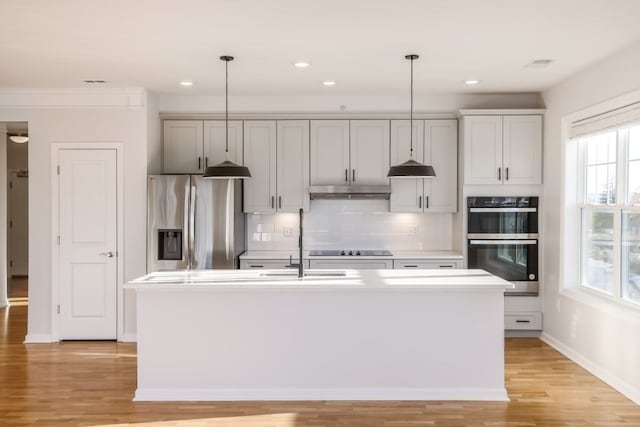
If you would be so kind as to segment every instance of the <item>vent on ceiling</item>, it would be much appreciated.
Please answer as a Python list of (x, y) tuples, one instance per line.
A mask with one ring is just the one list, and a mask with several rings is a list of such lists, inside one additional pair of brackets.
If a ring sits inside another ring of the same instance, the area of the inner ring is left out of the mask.
[(525, 65), (525, 67), (530, 68), (544, 68), (550, 65), (553, 61), (554, 60), (548, 59), (536, 59)]

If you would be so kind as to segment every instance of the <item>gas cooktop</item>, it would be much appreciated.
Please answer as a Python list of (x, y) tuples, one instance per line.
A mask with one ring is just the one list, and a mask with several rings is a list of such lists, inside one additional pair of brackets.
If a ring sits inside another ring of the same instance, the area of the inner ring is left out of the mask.
[(313, 250), (309, 252), (309, 256), (394, 256), (391, 252), (387, 250)]

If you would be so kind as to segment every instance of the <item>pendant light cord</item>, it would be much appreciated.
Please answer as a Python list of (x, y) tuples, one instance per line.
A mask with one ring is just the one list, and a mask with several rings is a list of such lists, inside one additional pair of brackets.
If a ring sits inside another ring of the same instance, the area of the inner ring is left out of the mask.
[(410, 159), (413, 159), (413, 63), (414, 59), (415, 58), (411, 57), (411, 75), (410, 84), (411, 88), (410, 101), (411, 104), (410, 109)]
[(228, 152), (228, 65), (229, 61), (225, 59), (225, 160), (228, 160), (229, 157)]

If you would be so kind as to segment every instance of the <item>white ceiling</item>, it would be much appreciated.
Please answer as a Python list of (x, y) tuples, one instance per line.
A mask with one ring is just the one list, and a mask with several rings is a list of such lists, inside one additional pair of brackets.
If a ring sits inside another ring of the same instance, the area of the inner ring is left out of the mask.
[[(242, 0), (29, 0), (1, 0), (0, 5), (0, 87), (18, 88), (85, 87), (84, 79), (104, 79), (108, 83), (100, 87), (145, 87), (163, 93), (223, 94), (224, 88), (224, 63), (217, 58), (225, 53), (237, 57), (230, 65), (230, 88), (232, 95), (373, 95), (404, 94), (409, 88), (409, 63), (403, 55), (414, 52), (422, 56), (415, 64), (415, 93), (534, 92), (543, 90), (596, 61), (640, 40), (640, 0)], [(555, 60), (548, 68), (525, 68), (526, 63), (540, 58)], [(304, 70), (294, 69), (292, 62), (299, 59), (311, 60), (312, 66)], [(482, 80), (478, 86), (465, 86), (461, 81), (472, 78)], [(186, 89), (177, 85), (180, 80), (193, 80), (194, 86)], [(325, 78), (338, 81), (331, 89), (320, 84)]]

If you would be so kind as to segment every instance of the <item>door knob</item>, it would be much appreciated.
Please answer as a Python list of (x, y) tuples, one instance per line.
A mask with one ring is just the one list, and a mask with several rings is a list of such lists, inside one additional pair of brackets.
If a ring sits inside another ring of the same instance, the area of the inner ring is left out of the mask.
[(112, 251), (109, 251), (105, 252), (99, 253), (99, 255), (104, 256), (111, 258), (114, 256), (114, 255)]

